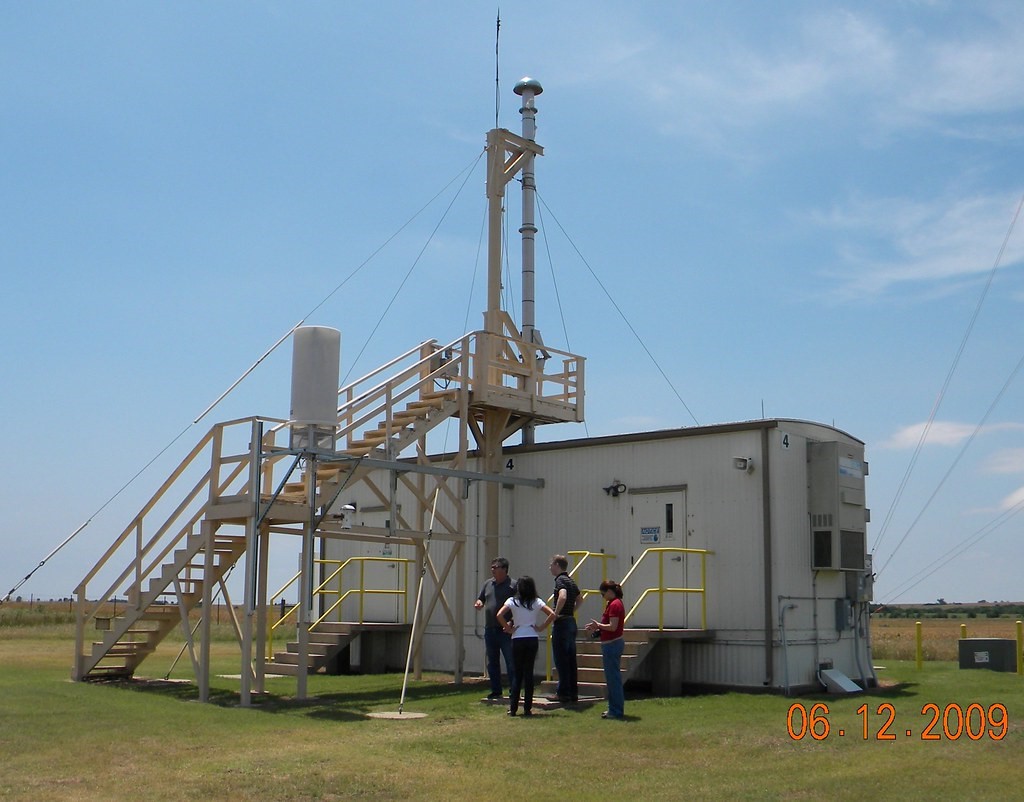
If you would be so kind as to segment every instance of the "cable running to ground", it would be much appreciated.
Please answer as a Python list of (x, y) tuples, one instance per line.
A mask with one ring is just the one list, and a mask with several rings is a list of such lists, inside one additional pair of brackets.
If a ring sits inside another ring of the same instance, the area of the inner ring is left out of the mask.
[(972, 332), (1015, 227), (1024, 203), (1024, 195), (1022, 195), (1003, 240), (963, 337), (919, 439), (903, 477), (881, 527), (874, 549), (876, 553), (883, 541), (893, 517), (931, 428)]
[(39, 563), (0, 600), (1, 606), (40, 569), (78, 535), (90, 525), (93, 519), (111, 504), (151, 466), (193, 427), (209, 414), (221, 402), (300, 326), (312, 315), (322, 307), (389, 244), (442, 195), (465, 173), (462, 187), (485, 151), (479, 154), (391, 235), (329, 293), (284, 334), (211, 404), (188, 425), (184, 428), (112, 495), (97, 508), (91, 516), (42, 559)]
[(892, 598), (885, 604), (894, 604), (900, 598), (930, 576), (955, 559), (975, 546), (1024, 509), (1024, 500), (1022, 500), (979, 529), (966, 540), (948, 550), (942, 555), (910, 577), (894, 589)]
[(925, 503), (920, 511), (877, 573), (880, 574), (894, 557), (907, 538), (919, 522), (959, 462), (982, 429), (1013, 381), (1024, 365), (1024, 354), (1020, 359), (989, 406), (984, 415), (968, 438), (930, 496)]
[[(546, 229), (544, 222), (542, 207), (537, 207), (538, 219), (546, 253), (557, 305), (562, 327), (566, 350), (573, 351), (570, 339), (568, 334), (564, 310), (562, 305), (548, 239), (546, 235)], [(583, 421), (585, 435), (589, 437), (590, 435), (586, 420)]]
[(566, 238), (609, 301), (668, 385), (679, 401), (693, 420), (695, 424), (699, 426), (699, 422), (674, 385), (616, 302), (613, 297), (600, 280), (595, 272), (553, 212), (538, 191), (537, 196), (543, 207), (547, 209), (556, 224)]
[[(351, 364), (342, 381), (342, 386), (346, 383), (349, 376), (376, 333), (390, 309), (394, 303), (417, 266), (428, 247), (453, 206), (460, 196), (472, 173), (472, 170), (466, 172), (464, 180), (443, 213), (406, 273), (378, 320), (363, 344), (359, 352)], [(484, 152), (480, 152), (474, 164), (478, 163)]]

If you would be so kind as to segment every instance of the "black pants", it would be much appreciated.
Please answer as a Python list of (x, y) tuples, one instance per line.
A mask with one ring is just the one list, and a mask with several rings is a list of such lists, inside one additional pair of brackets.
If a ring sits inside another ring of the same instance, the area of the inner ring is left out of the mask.
[(561, 616), (552, 623), (551, 634), (552, 656), (558, 676), (558, 680), (556, 693), (560, 700), (574, 702), (578, 701), (578, 674), (576, 650), (577, 623), (572, 616)]
[(524, 693), (523, 708), (528, 714), (532, 709), (534, 686), (534, 665), (538, 649), (538, 638), (534, 637), (512, 638), (514, 673), (510, 694), (510, 709), (514, 714), (518, 710), (521, 689)]

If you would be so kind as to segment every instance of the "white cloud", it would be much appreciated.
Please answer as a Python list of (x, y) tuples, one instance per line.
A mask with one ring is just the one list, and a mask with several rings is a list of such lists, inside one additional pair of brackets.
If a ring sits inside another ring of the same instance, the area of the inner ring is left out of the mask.
[(1024, 448), (1016, 448), (1014, 449), (1007, 449), (999, 451), (990, 456), (985, 467), (989, 473), (1004, 474), (1024, 473)]
[[(948, 421), (933, 421), (925, 445), (951, 446), (961, 445), (974, 431), (977, 425)], [(921, 422), (900, 429), (887, 440), (880, 444), (880, 448), (897, 450), (915, 448), (927, 423)], [(983, 427), (979, 434), (988, 434), (1009, 431), (1024, 431), (1024, 424), (1012, 423), (1003, 423)]]
[[(975, 427), (969, 424), (935, 421), (932, 425), (926, 442), (935, 445), (957, 445), (970, 436)], [(914, 448), (919, 441), (926, 424), (922, 422), (905, 427), (897, 432), (891, 437), (880, 445), (881, 448), (892, 449), (899, 449)]]
[(1003, 499), (1000, 505), (1000, 510), (1007, 511), (1015, 507), (1020, 504), (1024, 503), (1024, 487), (1021, 487)]
[(802, 16), (781, 11), (774, 18), (770, 37), (757, 27), (757, 21), (715, 27), (714, 36), (706, 36), (698, 15), (683, 13), (654, 30), (631, 25), (607, 30), (594, 44), (590, 65), (574, 71), (605, 83), (612, 70), (621, 86), (629, 87), (624, 97), (642, 97), (650, 106), (661, 132), (700, 140), (705, 146), (729, 148), (720, 140), (738, 132), (759, 131), (772, 122), (792, 123), (806, 117), (853, 115), (866, 136), (928, 125), (947, 137), (1016, 138), (1021, 124), (993, 123), (989, 116), (1019, 111), (1024, 105), (1024, 23), (1018, 13), (975, 3), (967, 15), (957, 8), (920, 9), (905, 17), (884, 5), (868, 11), (826, 7)]
[[(1020, 200), (1020, 194), (985, 195), (923, 202), (899, 199), (855, 200), (845, 207), (810, 216), (810, 220), (820, 226), (848, 233), (850, 243), (856, 241), (858, 245), (843, 244), (839, 246), (842, 268), (836, 270), (841, 282), (837, 292), (846, 298), (880, 294), (898, 284), (910, 282), (946, 282), (989, 272)], [(999, 265), (1003, 268), (1024, 264), (1024, 237), (1014, 236), (1009, 242)], [(1017, 220), (1018, 227), (1024, 226), (1024, 221)]]

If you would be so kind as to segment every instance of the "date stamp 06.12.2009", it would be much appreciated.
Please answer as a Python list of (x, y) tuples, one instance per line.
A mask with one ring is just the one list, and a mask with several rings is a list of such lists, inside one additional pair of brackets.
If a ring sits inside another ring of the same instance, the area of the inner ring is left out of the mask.
[(954, 702), (943, 706), (932, 703), (925, 704), (907, 720), (906, 715), (898, 716), (896, 706), (885, 701), (873, 709), (867, 704), (860, 705), (855, 712), (856, 718), (848, 723), (831, 720), (828, 704), (819, 702), (810, 705), (795, 703), (790, 706), (787, 716), (787, 728), (790, 738), (797, 741), (808, 739), (819, 741), (848, 737), (879, 741), (894, 741), (901, 737), (931, 741), (968, 739), (972, 741), (989, 740), (1000, 741), (1007, 735), (1009, 721), (1006, 706), (1000, 702), (986, 706), (976, 703), (963, 706)]

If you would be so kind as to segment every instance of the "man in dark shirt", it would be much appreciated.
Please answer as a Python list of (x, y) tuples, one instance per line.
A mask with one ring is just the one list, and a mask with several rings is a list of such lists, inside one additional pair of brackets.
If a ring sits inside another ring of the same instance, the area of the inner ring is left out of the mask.
[(556, 699), (564, 704), (572, 704), (578, 701), (577, 659), (576, 654), (577, 621), (574, 617), (580, 595), (578, 586), (568, 573), (568, 560), (566, 555), (554, 555), (550, 567), (551, 574), (555, 577), (553, 607), (556, 617), (552, 625), (551, 643), (552, 657), (558, 676)]
[(514, 675), (511, 636), (504, 631), (503, 623), (497, 620), (496, 613), (514, 593), (514, 584), (508, 574), (509, 563), (506, 558), (498, 557), (491, 564), (492, 576), (484, 584), (474, 606), (476, 610), (485, 609), (485, 627), (484, 636), (488, 676), (490, 680), (490, 691), (488, 698), (494, 699), (503, 698), (500, 660), (503, 656), (510, 687), (513, 683)]

